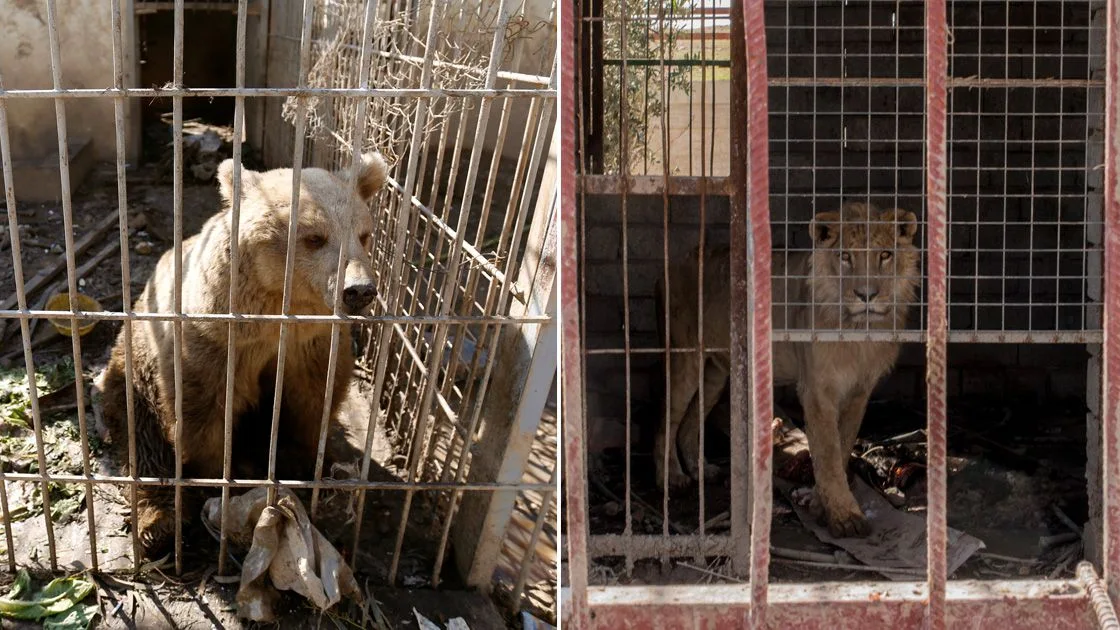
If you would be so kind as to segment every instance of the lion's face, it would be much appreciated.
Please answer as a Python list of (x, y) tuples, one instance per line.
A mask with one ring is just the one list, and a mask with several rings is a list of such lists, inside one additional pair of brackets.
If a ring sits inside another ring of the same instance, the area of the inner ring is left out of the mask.
[(844, 327), (902, 327), (909, 305), (914, 302), (919, 282), (919, 252), (912, 240), (918, 227), (915, 214), (901, 209), (880, 210), (867, 204), (851, 202), (844, 204), (840, 212), (822, 212), (815, 215), (810, 228), (815, 247), (810, 259), (812, 302), (830, 313)]

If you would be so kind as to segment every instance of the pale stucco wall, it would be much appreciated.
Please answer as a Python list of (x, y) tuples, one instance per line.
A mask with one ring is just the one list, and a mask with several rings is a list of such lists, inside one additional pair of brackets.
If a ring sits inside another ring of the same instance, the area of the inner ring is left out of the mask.
[[(56, 17), (59, 32), (62, 84), (66, 88), (105, 88), (113, 85), (113, 71), (110, 3), (102, 1), (60, 0), (56, 4)], [(5, 89), (39, 89), (52, 87), (52, 80), (46, 4), (43, 0), (0, 0), (0, 72)], [(53, 99), (10, 99), (7, 104), (13, 158), (19, 160), (41, 157), (58, 151), (55, 108)], [(104, 97), (66, 100), (66, 119), (69, 137), (90, 137), (97, 159), (113, 160), (115, 153), (113, 101)]]

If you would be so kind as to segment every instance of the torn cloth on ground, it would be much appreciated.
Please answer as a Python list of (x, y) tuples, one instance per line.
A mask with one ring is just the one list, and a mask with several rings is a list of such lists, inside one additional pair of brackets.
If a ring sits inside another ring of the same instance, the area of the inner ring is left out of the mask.
[[(271, 621), (275, 619), (274, 604), (279, 595), (278, 590), (291, 590), (308, 599), (321, 610), (328, 609), (347, 595), (360, 601), (360, 592), (351, 570), (339, 553), (312, 524), (302, 504), (292, 491), (285, 488), (278, 489), (276, 506), (267, 505), (267, 488), (256, 488), (229, 500), (228, 534), (235, 543), (249, 550), (243, 562), (240, 586), (237, 596), (238, 615), (256, 621)], [(222, 519), (220, 498), (211, 498), (206, 503), (202, 514), (211, 527), (220, 528)]]
[[(878, 492), (857, 476), (852, 485), (853, 494), (871, 525), (871, 534), (865, 538), (833, 538), (826, 527), (818, 523), (806, 501), (798, 501), (787, 492), (799, 520), (821, 541), (842, 548), (865, 565), (887, 569), (882, 574), (893, 580), (904, 581), (924, 578), (926, 570), (926, 518), (896, 509)], [(950, 576), (973, 554), (984, 547), (984, 543), (971, 535), (948, 527), (947, 571)], [(793, 485), (774, 480), (792, 492)]]

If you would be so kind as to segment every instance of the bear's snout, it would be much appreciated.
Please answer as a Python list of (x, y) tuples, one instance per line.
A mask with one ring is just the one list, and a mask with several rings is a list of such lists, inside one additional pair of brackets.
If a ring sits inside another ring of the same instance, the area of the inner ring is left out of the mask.
[(376, 288), (372, 283), (356, 283), (345, 287), (343, 294), (343, 303), (347, 310), (351, 314), (357, 314), (371, 303), (377, 293)]

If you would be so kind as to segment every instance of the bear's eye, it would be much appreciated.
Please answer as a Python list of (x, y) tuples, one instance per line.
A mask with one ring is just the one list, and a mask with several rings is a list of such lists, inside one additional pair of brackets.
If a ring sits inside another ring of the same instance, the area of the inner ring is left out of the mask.
[(371, 233), (364, 233), (359, 237), (362, 247), (368, 250), (370, 246), (371, 240)]
[(880, 255), (881, 262), (886, 262), (890, 260), (893, 256), (892, 252), (888, 251), (883, 251)]
[(301, 239), (304, 245), (308, 248), (314, 250), (322, 248), (326, 243), (326, 238), (321, 235), (315, 234), (311, 235), (305, 236)]
[(850, 253), (846, 252), (841, 252), (840, 257), (841, 262), (845, 264), (851, 264), (851, 257)]

